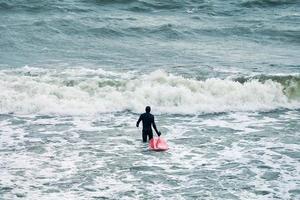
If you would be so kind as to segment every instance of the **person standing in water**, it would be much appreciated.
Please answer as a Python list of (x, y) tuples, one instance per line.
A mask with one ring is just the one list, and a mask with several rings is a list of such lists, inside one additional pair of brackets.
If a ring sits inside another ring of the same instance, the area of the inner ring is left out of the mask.
[(146, 113), (141, 114), (136, 124), (136, 127), (139, 127), (139, 124), (142, 120), (143, 125), (142, 134), (143, 142), (147, 142), (147, 135), (149, 139), (150, 141), (153, 137), (153, 135), (152, 126), (159, 137), (161, 134), (157, 129), (155, 122), (154, 117), (150, 112), (151, 111), (151, 107), (147, 105), (145, 109)]

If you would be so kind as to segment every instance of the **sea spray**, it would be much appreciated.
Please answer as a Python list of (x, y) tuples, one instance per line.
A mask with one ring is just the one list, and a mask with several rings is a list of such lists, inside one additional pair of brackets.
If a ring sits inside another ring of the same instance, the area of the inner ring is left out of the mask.
[(100, 69), (96, 70), (90, 69), (68, 69), (60, 70), (31, 68), (25, 67), (25, 68), (14, 70), (1, 70), (0, 87), (1, 91), (0, 98), (1, 113), (20, 113), (24, 114), (35, 113), (43, 114), (82, 115), (100, 113), (115, 112), (127, 110), (134, 112), (138, 112), (146, 105), (152, 105), (160, 113), (170, 113), (189, 114), (219, 112), (238, 111), (254, 111), (263, 109), (268, 110), (282, 107), (286, 108), (299, 106), (299, 100), (293, 95), (291, 99), (289, 94), (297, 94), (297, 87), (289, 84), (289, 87), (275, 80), (269, 79), (262, 79), (256, 78), (243, 81), (228, 79), (211, 78), (204, 80), (199, 80), (171, 74), (161, 70), (156, 70), (149, 74), (129, 73), (116, 73), (107, 71)]

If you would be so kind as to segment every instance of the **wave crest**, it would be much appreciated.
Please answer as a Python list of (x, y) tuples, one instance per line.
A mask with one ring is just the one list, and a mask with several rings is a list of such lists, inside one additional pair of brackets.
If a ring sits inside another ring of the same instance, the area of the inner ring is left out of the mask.
[(120, 73), (108, 72), (103, 70), (79, 69), (66, 69), (61, 71), (45, 69), (29, 68), (24, 68), (20, 70), (1, 70), (0, 87), (1, 91), (0, 98), (0, 109), (1, 113), (15, 112), (18, 113), (38, 113), (47, 114), (51, 113), (67, 115), (78, 115), (129, 110), (133, 112), (139, 112), (144, 109), (144, 105), (152, 105), (156, 113), (173, 113), (188, 114), (235, 111), (252, 111), (264, 109), (275, 109), (281, 107), (291, 107), (295, 106), (299, 107), (299, 77), (289, 76), (278, 80), (271, 77), (260, 77), (248, 79), (225, 80), (214, 78), (199, 81), (169, 74), (161, 70), (155, 71), (147, 75), (140, 75), (136, 73)]

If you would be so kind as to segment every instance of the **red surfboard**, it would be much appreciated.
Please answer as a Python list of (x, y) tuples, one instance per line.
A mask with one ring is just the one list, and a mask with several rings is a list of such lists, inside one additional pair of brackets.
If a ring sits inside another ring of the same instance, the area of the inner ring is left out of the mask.
[(155, 151), (164, 151), (168, 150), (168, 146), (166, 142), (163, 138), (159, 137), (156, 137), (152, 138), (149, 142), (149, 149)]

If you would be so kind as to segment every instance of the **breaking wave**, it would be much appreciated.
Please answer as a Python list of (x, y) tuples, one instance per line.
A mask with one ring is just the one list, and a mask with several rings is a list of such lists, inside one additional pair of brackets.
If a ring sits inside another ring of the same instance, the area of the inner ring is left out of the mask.
[(99, 113), (116, 112), (128, 110), (132, 112), (140, 112), (144, 109), (145, 105), (151, 105), (156, 113), (169, 113), (188, 114), (222, 112), (235, 111), (253, 111), (265, 109), (288, 108), (300, 108), (300, 79), (299, 75), (280, 76), (260, 76), (247, 78), (243, 77), (234, 79), (226, 79), (212, 78), (204, 80), (191, 79), (171, 74), (161, 70), (155, 71), (149, 74), (139, 74), (138, 72), (118, 73), (106, 71), (99, 69), (66, 69), (62, 70), (54, 69), (45, 69), (25, 67), (20, 69), (0, 71), (0, 109), (1, 113), (15, 113), (28, 114), (32, 113), (45, 114), (78, 115), (86, 115)]

